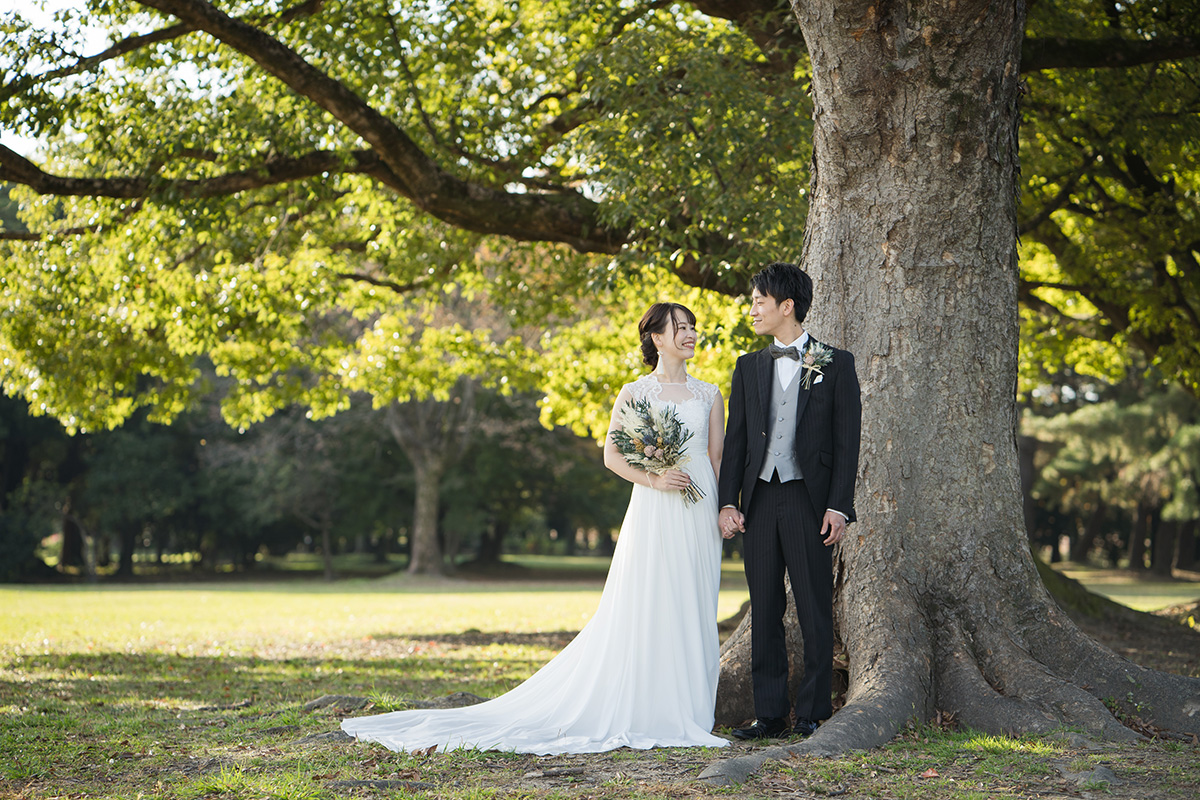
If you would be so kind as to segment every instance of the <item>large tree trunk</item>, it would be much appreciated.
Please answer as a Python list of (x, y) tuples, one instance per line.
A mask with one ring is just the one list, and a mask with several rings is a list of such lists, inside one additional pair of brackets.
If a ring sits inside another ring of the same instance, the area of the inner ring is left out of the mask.
[[(850, 660), (847, 705), (814, 735), (790, 750), (823, 753), (887, 742), (908, 720), (925, 721), (938, 709), (953, 712), (963, 725), (989, 732), (1044, 731), (1066, 723), (1102, 736), (1134, 738), (1104, 706), (1104, 697), (1150, 709), (1157, 725), (1200, 732), (1200, 680), (1150, 672), (1117, 656), (1082, 634), (1048, 596), (1030, 556), (1024, 523), (1017, 451), (1016, 383), (1018, 334), (1015, 199), (1020, 54), (1025, 6), (1013, 0), (936, 3), (794, 0), (811, 57), (814, 104), (814, 175), (803, 262), (815, 281), (814, 307), (807, 326), (817, 337), (855, 352), (863, 393), (863, 441), (857, 498), (859, 520), (839, 547), (835, 563), (836, 621)], [(748, 669), (744, 659), (725, 663), (726, 683), (741, 686), (733, 671)], [(726, 642), (726, 654), (744, 646), (744, 633)], [(751, 716), (751, 698), (745, 693), (739, 705)]]

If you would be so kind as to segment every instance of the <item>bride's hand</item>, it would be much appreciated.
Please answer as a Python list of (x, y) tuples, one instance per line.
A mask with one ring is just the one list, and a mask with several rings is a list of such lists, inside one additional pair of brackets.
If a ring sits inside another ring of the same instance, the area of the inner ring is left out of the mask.
[(656, 475), (652, 473), (648, 473), (651, 488), (663, 491), (678, 491), (684, 489), (691, 484), (690, 476), (685, 472), (675, 469), (669, 469), (661, 475)]

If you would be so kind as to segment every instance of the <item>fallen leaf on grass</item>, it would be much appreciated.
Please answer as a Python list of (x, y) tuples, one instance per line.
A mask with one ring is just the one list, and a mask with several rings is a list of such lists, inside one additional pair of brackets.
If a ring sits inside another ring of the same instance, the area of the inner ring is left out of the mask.
[(920, 774), (920, 778), (931, 778), (940, 777), (940, 776), (936, 769), (930, 768)]

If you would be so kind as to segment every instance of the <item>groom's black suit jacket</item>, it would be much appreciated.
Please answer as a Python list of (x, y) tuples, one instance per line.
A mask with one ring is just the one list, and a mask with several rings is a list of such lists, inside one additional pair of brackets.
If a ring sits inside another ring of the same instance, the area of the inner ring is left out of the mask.
[[(822, 368), (823, 377), (818, 384), (815, 377), (807, 390), (801, 382), (795, 442), (795, 455), (807, 491), (819, 520), (829, 508), (845, 513), (851, 523), (856, 519), (853, 502), (860, 446), (861, 408), (860, 390), (851, 353), (832, 347), (832, 362)], [(718, 487), (719, 507), (734, 506), (746, 514), (766, 455), (771, 394), (776, 384), (774, 360), (766, 348), (740, 357), (733, 373), (725, 440)], [(795, 380), (804, 380), (803, 368)]]

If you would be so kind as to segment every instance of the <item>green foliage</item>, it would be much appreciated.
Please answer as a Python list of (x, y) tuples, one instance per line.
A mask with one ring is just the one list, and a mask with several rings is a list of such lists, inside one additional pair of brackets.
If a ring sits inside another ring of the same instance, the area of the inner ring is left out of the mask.
[(736, 355), (753, 340), (742, 300), (683, 286), (677, 279), (661, 274), (658, 279), (617, 280), (613, 288), (596, 299), (607, 312), (604, 316), (584, 318), (543, 338), (544, 392), (541, 408), (542, 424), (567, 426), (577, 434), (603, 442), (609, 429), (612, 407), (621, 386), (649, 370), (643, 363), (636, 323), (652, 303), (667, 301), (683, 303), (697, 315), (697, 353), (689, 364), (689, 373), (718, 386), (726, 396)]
[[(1200, 393), (1200, 279), (1200, 208), (1197, 204), (1200, 66), (1193, 58), (1114, 69), (1049, 69), (1030, 75), (1021, 146), (1023, 172), (1027, 177), (1022, 197), (1023, 373), (1026, 387), (1065, 367), (1113, 381), (1143, 360), (1166, 379)], [(1037, 36), (1114, 36), (1131, 41), (1194, 35), (1199, 22), (1193, 10), (1169, 14), (1140, 3), (1105, 10), (1094, 4), (1061, 2), (1032, 6), (1028, 29)]]
[(1139, 400), (1112, 400), (1086, 405), (1070, 413), (1043, 419), (1027, 415), (1023, 427), (1040, 440), (1051, 454), (1033, 489), (1034, 496), (1045, 503), (1076, 509), (1079, 514), (1084, 502), (1099, 500), (1128, 508), (1143, 504), (1162, 509), (1165, 519), (1188, 520), (1200, 515), (1200, 497), (1197, 493), (1197, 479), (1200, 474), (1200, 401), (1180, 388), (1172, 388)]
[[(69, 75), (37, 70), (69, 65), (87, 26), (146, 31), (165, 21), (104, 2), (60, 15), (55, 36), (11, 15), (0, 59), (15, 79), (5, 90), (0, 123), (48, 142), (43, 167), (51, 172), (150, 182), (137, 197), (41, 196), (20, 190), (21, 222), (43, 238), (1, 242), (0, 376), (6, 389), (76, 431), (115, 426), (142, 406), (159, 422), (173, 419), (207, 391), (197, 359), (204, 357), (227, 382), (222, 413), (242, 427), (296, 402), (322, 417), (347, 407), (352, 391), (371, 393), (378, 405), (445, 394), (464, 375), (505, 390), (531, 387), (560, 365), (539, 363), (545, 339), (586, 319), (611, 319), (629, 297), (612, 291), (623, 275), (661, 284), (670, 269), (706, 274), (739, 289), (750, 264), (800, 251), (810, 110), (801, 72), (780, 76), (757, 68), (762, 55), (737, 27), (679, 6), (557, 3), (513, 4), (482, 1), (449, 4), (405, 3), (387, 11), (326, 2), (318, 15), (298, 15), (270, 32), (407, 132), (444, 169), (480, 185), (541, 193), (586, 182), (602, 200), (602, 221), (633, 230), (637, 243), (612, 260), (466, 232), (423, 213), (357, 159), (360, 138), (313, 102), (265, 75), (253, 61), (201, 34), (181, 36)], [(339, 164), (320, 174), (209, 195), (194, 183), (245, 170), (250, 184), (265, 163), (331, 152)], [(587, 406), (611, 402), (609, 396), (588, 396)], [(575, 429), (599, 427), (580, 418)]]
[(549, 547), (549, 530), (555, 530), (559, 540), (574, 536), (577, 529), (598, 529), (605, 537), (620, 524), (628, 497), (628, 484), (604, 468), (600, 448), (562, 427), (546, 428), (539, 424), (535, 396), (486, 393), (479, 398), (480, 430), (464, 453), (459, 466), (446, 478), (445, 495), (455, 500), (447, 504), (443, 527), (458, 534), (460, 552), (475, 552), (483, 561), (519, 549), (519, 541)]
[(18, 217), (19, 205), (11, 196), (12, 185), (0, 182), (0, 230), (21, 232), (23, 228)]
[(728, 24), (661, 8), (604, 49), (587, 55), (580, 70), (587, 78), (587, 97), (604, 108), (620, 109), (579, 130), (572, 142), (590, 167), (589, 178), (604, 187), (603, 219), (632, 228), (634, 243), (623, 252), (623, 260), (640, 271), (646, 267), (700, 269), (736, 293), (744, 290), (746, 265), (799, 257), (806, 214), (812, 104), (804, 89), (809, 77), (804, 60), (785, 78), (745, 68), (761, 56), (753, 44)]

